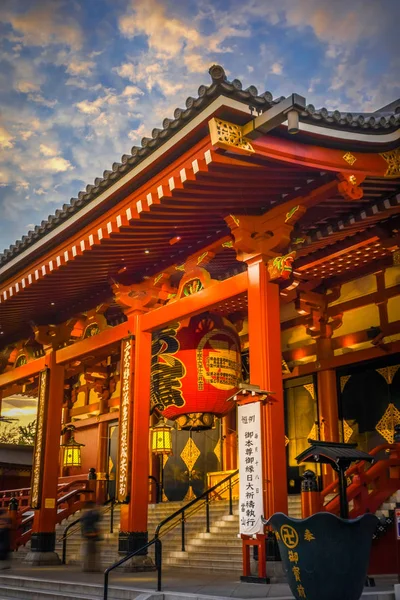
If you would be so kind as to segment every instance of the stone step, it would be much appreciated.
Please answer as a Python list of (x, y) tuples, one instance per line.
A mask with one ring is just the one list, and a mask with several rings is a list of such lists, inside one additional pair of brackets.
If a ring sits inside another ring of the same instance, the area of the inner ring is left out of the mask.
[(216, 558), (213, 557), (212, 561), (208, 558), (198, 558), (189, 556), (185, 553), (181, 553), (184, 555), (180, 558), (166, 558), (166, 564), (173, 566), (179, 566), (180, 568), (201, 569), (212, 571), (222, 570), (227, 571), (242, 572), (242, 558), (235, 560), (234, 558), (230, 559)]
[[(7, 600), (10, 598), (15, 598), (23, 600), (72, 600), (97, 600), (103, 597), (103, 587), (101, 584), (83, 583), (70, 583), (63, 581), (25, 577), (18, 577), (14, 575), (6, 575), (0, 574), (0, 586), (8, 596), (1, 595), (1, 600)], [(142, 592), (130, 589), (126, 589), (114, 586), (110, 586), (109, 591), (109, 600), (128, 600), (139, 598)]]

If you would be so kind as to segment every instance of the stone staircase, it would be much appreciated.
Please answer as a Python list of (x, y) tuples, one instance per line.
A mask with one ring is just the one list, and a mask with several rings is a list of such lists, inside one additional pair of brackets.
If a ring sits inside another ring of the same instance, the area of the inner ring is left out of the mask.
[[(185, 524), (185, 552), (182, 553), (180, 520), (176, 527), (162, 536), (163, 548), (163, 564), (185, 568), (211, 570), (215, 571), (220, 569), (241, 572), (242, 566), (241, 541), (238, 537), (239, 523), (237, 502), (234, 503), (234, 515), (229, 516), (229, 503), (224, 500), (216, 500), (210, 504), (210, 533), (205, 533), (206, 527), (205, 507), (201, 508), (198, 512), (188, 518)], [(118, 505), (114, 511), (114, 531), (110, 534), (110, 511), (104, 512), (101, 524), (101, 530), (102, 540), (99, 545), (100, 551), (99, 559), (101, 568), (106, 568), (121, 558), (118, 552), (118, 537), (120, 513)], [(149, 539), (151, 539), (159, 522), (183, 506), (183, 502), (169, 502), (149, 506)], [(67, 564), (76, 565), (81, 563), (81, 538), (79, 525), (69, 530), (72, 532), (67, 541)], [(78, 512), (56, 528), (56, 536), (57, 541), (56, 550), (61, 558), (62, 552), (62, 545), (61, 538), (66, 526), (80, 516)], [(300, 496), (289, 496), (289, 515), (297, 518), (301, 517), (301, 507)], [(150, 555), (154, 550), (150, 548)]]

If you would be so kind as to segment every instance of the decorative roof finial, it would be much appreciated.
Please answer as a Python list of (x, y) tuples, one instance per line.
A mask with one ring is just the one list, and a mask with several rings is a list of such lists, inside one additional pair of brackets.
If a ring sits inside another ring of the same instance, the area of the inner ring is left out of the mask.
[(225, 72), (222, 66), (218, 65), (212, 65), (209, 70), (209, 73), (214, 83), (221, 83), (222, 81), (226, 81), (227, 79)]

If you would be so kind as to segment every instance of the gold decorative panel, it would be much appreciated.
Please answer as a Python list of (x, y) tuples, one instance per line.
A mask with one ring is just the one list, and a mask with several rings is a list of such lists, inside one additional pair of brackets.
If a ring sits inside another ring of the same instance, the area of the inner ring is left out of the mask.
[(347, 422), (346, 420), (343, 420), (343, 429), (344, 439), (344, 443), (348, 443), (352, 436), (354, 432), (354, 431)]
[[(314, 401), (315, 399), (315, 393), (314, 384), (312, 383), (308, 384), (302, 386), (308, 391)], [(315, 439), (314, 437), (313, 439)]]
[(392, 385), (391, 384), (396, 373), (399, 369), (400, 365), (393, 365), (395, 366), (390, 366), (375, 370), (384, 377), (388, 385)]
[(395, 178), (400, 177), (400, 148), (396, 148), (396, 149), (386, 152), (380, 154), (388, 164), (387, 170), (384, 176), (390, 178)]
[(285, 435), (285, 448), (290, 442), (289, 438)]
[(340, 379), (340, 388), (342, 393), (347, 383), (351, 376), (349, 375), (345, 376), (342, 376)]
[(390, 403), (384, 414), (376, 426), (376, 429), (381, 436), (389, 443), (392, 444), (394, 441), (395, 426), (400, 423), (400, 411), (393, 405), (395, 404)]
[(191, 437), (190, 436), (185, 446), (180, 455), (183, 461), (190, 472), (192, 471), (195, 463), (200, 455), (200, 451)]
[(242, 130), (241, 126), (228, 122), (222, 120), (217, 118), (214, 118), (209, 121), (209, 127), (212, 144), (227, 149), (234, 149), (245, 154), (251, 154), (255, 152), (249, 140), (242, 135)]
[(318, 424), (316, 423), (315, 422), (309, 433), (307, 439), (316, 440), (320, 439), (319, 438), (319, 435)]
[(357, 159), (356, 158), (351, 152), (347, 152), (343, 155), (343, 159), (351, 166), (355, 163)]
[(33, 459), (32, 479), (31, 488), (31, 497), (30, 506), (34, 509), (40, 508), (41, 502), (41, 491), (42, 485), (43, 467), (45, 452), (46, 424), (47, 418), (48, 385), (49, 371), (46, 369), (40, 372), (39, 379), (38, 405), (35, 444)]
[(219, 440), (218, 441), (213, 451), (219, 462), (221, 463), (221, 444)]

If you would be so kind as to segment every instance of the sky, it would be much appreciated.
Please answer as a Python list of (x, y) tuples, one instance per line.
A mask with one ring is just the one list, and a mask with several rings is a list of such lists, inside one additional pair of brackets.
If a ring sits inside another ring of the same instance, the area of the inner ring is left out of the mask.
[(12, 244), (91, 183), (145, 137), (178, 107), (184, 107), (187, 96), (197, 96), (198, 86), (210, 83), (208, 68), (213, 64), (223, 65), (230, 79), (239, 78), (245, 87), (256, 85), (260, 93), (268, 89), (276, 97), (297, 92), (318, 108), (338, 109), (346, 111), (372, 111), (400, 97), (400, 55), (398, 48), (400, 0), (4, 0), (0, 4), (0, 251)]

